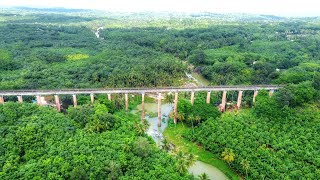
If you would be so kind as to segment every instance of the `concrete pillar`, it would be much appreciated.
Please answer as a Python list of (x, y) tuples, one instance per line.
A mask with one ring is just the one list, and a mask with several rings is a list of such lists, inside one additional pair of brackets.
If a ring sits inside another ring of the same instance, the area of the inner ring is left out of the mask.
[(0, 104), (4, 104), (4, 100), (3, 96), (0, 96)]
[(74, 107), (77, 107), (77, 99), (76, 95), (73, 95), (73, 103)]
[(224, 90), (223, 93), (222, 97), (222, 101), (221, 106), (222, 106), (221, 111), (224, 112), (226, 107), (226, 99), (227, 91)]
[(178, 114), (177, 110), (178, 106), (177, 108), (178, 102), (178, 92), (175, 92), (174, 107), (174, 122), (176, 125), (177, 121), (177, 114)]
[(161, 127), (161, 93), (158, 93), (158, 127)]
[(194, 105), (194, 93), (195, 95), (194, 91), (191, 91), (191, 104)]
[(142, 95), (142, 102), (141, 106), (142, 110), (141, 115), (141, 120), (143, 123), (145, 116), (145, 101), (144, 103), (145, 98), (145, 94), (143, 92)]
[(242, 97), (243, 91), (239, 91), (238, 94), (237, 104), (237, 108), (240, 109), (242, 101)]
[(61, 110), (61, 106), (60, 102), (59, 97), (58, 95), (54, 95), (55, 103), (57, 110), (59, 113)]
[(128, 112), (128, 95), (129, 94), (125, 93), (125, 111)]
[(206, 103), (209, 104), (210, 104), (210, 98), (211, 92), (209, 91), (207, 92), (207, 96)]
[(41, 96), (37, 95), (36, 97), (38, 106), (39, 105), (42, 105), (41, 100)]
[(258, 90), (254, 90), (253, 101), (254, 104), (255, 102), (256, 97), (258, 94)]
[(91, 104), (94, 104), (94, 94), (90, 94)]
[(23, 99), (21, 95), (20, 95), (18, 96), (17, 96), (19, 104), (20, 103), (24, 102), (23, 101)]
[(274, 92), (274, 90), (270, 90), (269, 93), (269, 97), (273, 97), (272, 96)]
[(106, 95), (108, 96), (108, 100), (111, 101), (111, 94)]

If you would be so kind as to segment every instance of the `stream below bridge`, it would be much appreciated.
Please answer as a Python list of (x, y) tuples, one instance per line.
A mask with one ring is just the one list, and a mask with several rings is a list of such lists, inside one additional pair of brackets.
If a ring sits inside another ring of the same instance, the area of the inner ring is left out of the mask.
[[(157, 144), (158, 145), (160, 145), (162, 140), (163, 140), (163, 133), (165, 129), (168, 125), (168, 121), (170, 112), (173, 110), (173, 105), (169, 104), (162, 104), (161, 109), (162, 119), (161, 123), (161, 127), (158, 127), (157, 123), (158, 123), (157, 111), (158, 105), (155, 103), (145, 103), (145, 110), (146, 114), (145, 118), (149, 123), (150, 125), (148, 131), (147, 129), (147, 134), (152, 137)], [(211, 180), (228, 180), (229, 178), (222, 172), (217, 168), (209, 164), (200, 161), (196, 161), (196, 163), (188, 169), (190, 173), (194, 175), (196, 177), (201, 174), (206, 173)], [(135, 113), (142, 110), (141, 105), (138, 105), (136, 110), (133, 110), (132, 113)], [(147, 114), (155, 115), (155, 117), (151, 116)]]

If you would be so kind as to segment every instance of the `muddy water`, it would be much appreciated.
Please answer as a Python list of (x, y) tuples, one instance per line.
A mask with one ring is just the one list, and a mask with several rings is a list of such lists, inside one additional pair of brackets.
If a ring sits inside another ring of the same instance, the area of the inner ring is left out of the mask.
[[(163, 133), (165, 129), (168, 125), (168, 118), (169, 114), (173, 109), (173, 105), (169, 104), (162, 104), (161, 109), (162, 119), (161, 123), (161, 127), (157, 126), (158, 122), (157, 111), (158, 105), (155, 103), (145, 103), (146, 120), (149, 122), (150, 126), (148, 130), (147, 129), (147, 134), (151, 136), (159, 146), (163, 137)], [(204, 173), (206, 173), (211, 180), (228, 180), (229, 178), (223, 173), (220, 170), (213, 166), (200, 161), (197, 161), (195, 164), (188, 169), (191, 174), (194, 174), (195, 177)], [(141, 111), (141, 105), (138, 105), (136, 111), (132, 111), (133, 113), (139, 111)], [(149, 114), (153, 115), (152, 116), (147, 115)]]
[(188, 172), (192, 174), (196, 177), (204, 173), (206, 173), (208, 176), (210, 180), (228, 180), (229, 178), (223, 173), (220, 170), (213, 166), (200, 161), (197, 161), (195, 164), (188, 169), (190, 171)]

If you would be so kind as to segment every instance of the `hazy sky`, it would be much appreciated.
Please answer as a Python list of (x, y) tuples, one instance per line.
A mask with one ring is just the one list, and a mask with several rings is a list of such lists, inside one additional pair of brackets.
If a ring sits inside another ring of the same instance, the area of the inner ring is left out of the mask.
[(46, 7), (56, 7), (75, 8), (96, 9), (114, 11), (127, 11), (131, 12), (142, 11), (163, 11), (186, 12), (204, 12), (202, 11), (218, 13), (243, 13), (266, 14), (285, 16), (320, 16), (320, 0), (0, 0), (0, 7), (17, 6)]

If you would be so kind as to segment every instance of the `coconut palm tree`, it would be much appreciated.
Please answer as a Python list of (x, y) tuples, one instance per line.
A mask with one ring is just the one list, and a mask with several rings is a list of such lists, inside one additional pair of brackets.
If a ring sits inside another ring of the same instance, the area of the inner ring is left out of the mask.
[(221, 155), (223, 157), (223, 161), (224, 159), (230, 166), (230, 163), (234, 161), (235, 157), (235, 154), (234, 154), (232, 149), (226, 148), (225, 148)]
[(97, 119), (94, 119), (94, 120), (88, 123), (87, 124), (85, 128), (86, 131), (91, 133), (96, 132), (100, 133), (101, 132), (107, 129), (106, 124), (102, 123)]
[(250, 167), (250, 161), (249, 161), (245, 159), (240, 162), (240, 163), (242, 167), (245, 171), (246, 173), (247, 178), (248, 176), (248, 171)]
[(143, 121), (143, 125), (145, 129), (145, 131), (149, 128), (150, 124), (148, 121)]
[(184, 126), (183, 122), (185, 119), (185, 115), (182, 113), (177, 113), (176, 116), (177, 119), (182, 122), (183, 127)]
[(201, 116), (195, 116), (195, 123), (196, 121), (198, 125), (199, 124), (201, 120)]
[(167, 93), (165, 96), (165, 102), (171, 104), (173, 104), (174, 100), (174, 98), (173, 94), (169, 93), (171, 94)]
[(178, 151), (175, 152), (175, 157), (177, 161), (177, 170), (180, 174), (184, 174), (187, 170), (188, 167), (186, 162), (184, 153), (183, 152), (178, 150)]
[(197, 160), (197, 156), (196, 156), (192, 154), (186, 154), (181, 151), (177, 151), (175, 155), (175, 157), (177, 160), (177, 169), (179, 173), (183, 174), (187, 171), (188, 167), (192, 166), (196, 161)]
[(140, 122), (135, 124), (134, 127), (138, 134), (140, 135), (144, 135), (149, 126), (148, 122), (147, 121), (143, 121), (143, 123)]
[(187, 162), (187, 166), (189, 167), (193, 165), (194, 165), (197, 160), (198, 157), (196, 155), (192, 154), (188, 154), (188, 156), (187, 154), (185, 158)]
[(166, 151), (170, 151), (171, 149), (170, 143), (168, 142), (166, 138), (161, 142), (164, 144), (161, 145), (162, 149)]
[(177, 160), (184, 160), (185, 157), (183, 152), (179, 150), (178, 149), (175, 153), (175, 156)]
[(192, 114), (187, 117), (187, 121), (190, 121), (192, 126), (192, 131), (194, 135), (194, 127), (193, 123), (195, 120), (195, 116)]
[(202, 174), (198, 176), (199, 178), (199, 180), (210, 180), (207, 174), (205, 173)]
[(186, 172), (188, 168), (187, 163), (186, 165), (186, 161), (180, 160), (178, 160), (177, 163), (177, 171), (181, 174), (187, 173)]

